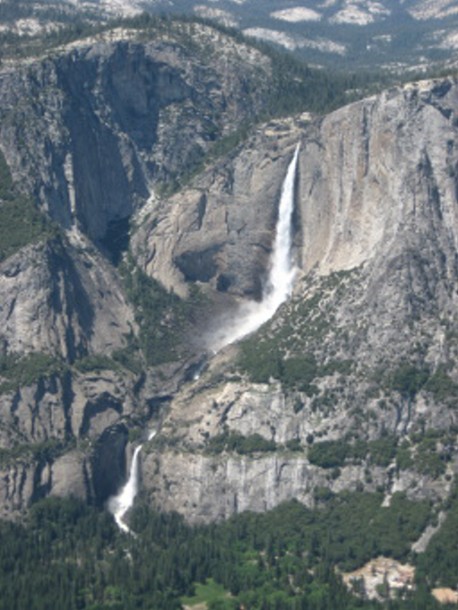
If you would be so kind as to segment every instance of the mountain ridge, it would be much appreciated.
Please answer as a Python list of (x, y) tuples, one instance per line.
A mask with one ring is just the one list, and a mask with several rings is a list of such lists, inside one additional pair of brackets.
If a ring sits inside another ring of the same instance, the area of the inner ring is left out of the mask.
[(11, 35), (24, 39), (47, 33), (55, 33), (73, 21), (80, 27), (90, 24), (102, 24), (111, 19), (139, 17), (144, 10), (150, 14), (183, 15), (211, 20), (226, 27), (233, 27), (251, 36), (286, 48), (315, 65), (335, 66), (373, 69), (374, 66), (396, 72), (406, 69), (424, 70), (432, 63), (453, 61), (457, 42), (457, 30), (458, 8), (456, 2), (431, 2), (427, 0), (415, 0), (407, 2), (394, 2), (387, 0), (337, 0), (333, 2), (321, 2), (310, 0), (304, 3), (286, 6), (274, 1), (261, 5), (254, 0), (239, 2), (220, 0), (216, 3), (150, 0), (141, 0), (134, 2), (74, 2), (59, 0), (37, 3), (32, 7), (28, 1), (2, 2), (2, 14), (6, 43)]
[[(453, 77), (418, 82), (392, 88), (318, 117), (307, 112), (261, 122), (272, 86), (272, 59), (253, 49), (206, 26), (173, 24), (151, 41), (92, 41), (0, 73), (0, 146), (16, 185), (5, 179), (0, 208), (28, 195), (48, 217), (45, 226), (0, 261), (1, 326), (0, 391), (0, 504), (2, 517), (19, 520), (42, 498), (71, 496), (102, 507), (125, 481), (134, 449), (142, 442), (140, 503), (164, 512), (177, 511), (193, 524), (224, 520), (243, 511), (267, 512), (294, 498), (313, 511), (358, 498), (396, 512), (404, 503), (422, 516), (402, 544), (413, 544), (433, 521), (453, 506), (458, 459), (455, 405), (458, 397), (456, 310), (457, 251), (458, 83)], [(298, 270), (293, 295), (257, 333), (212, 355), (210, 348), (215, 325), (236, 324), (239, 305), (262, 297), (277, 222), (279, 197), (286, 170), (299, 142), (292, 249)], [(210, 152), (217, 142), (222, 146), (219, 156)]]

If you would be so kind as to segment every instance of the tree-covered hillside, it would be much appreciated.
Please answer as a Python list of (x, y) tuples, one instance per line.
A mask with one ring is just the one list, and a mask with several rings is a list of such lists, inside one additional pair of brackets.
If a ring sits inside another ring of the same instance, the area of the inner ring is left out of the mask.
[[(287, 503), (266, 514), (243, 513), (225, 523), (190, 527), (177, 515), (157, 514), (140, 503), (132, 516), (133, 535), (120, 534), (109, 515), (73, 500), (49, 499), (34, 505), (24, 525), (1, 522), (0, 573), (0, 610), (48, 610), (53, 607), (68, 610), (178, 610), (184, 604), (210, 610), (337, 610), (432, 610), (439, 607), (429, 592), (435, 583), (453, 585), (453, 539), (456, 516), (455, 504), (442, 532), (424, 557), (418, 558), (408, 550), (429, 519), (430, 508), (427, 503), (411, 503), (401, 495), (394, 498), (390, 508), (380, 508), (381, 496), (355, 492), (330, 497), (319, 510), (309, 510), (296, 502)], [(402, 560), (419, 561), (421, 566), (415, 591), (401, 590), (398, 601), (370, 602), (348, 591), (341, 579), (340, 572), (351, 570), (381, 553)]]

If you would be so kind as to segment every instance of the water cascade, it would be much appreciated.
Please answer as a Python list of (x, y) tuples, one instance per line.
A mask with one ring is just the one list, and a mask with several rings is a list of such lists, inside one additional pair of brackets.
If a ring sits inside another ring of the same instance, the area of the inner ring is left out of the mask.
[[(127, 525), (124, 520), (125, 515), (132, 506), (138, 491), (139, 481), (139, 455), (143, 445), (140, 445), (135, 448), (133, 455), (128, 479), (117, 495), (113, 496), (107, 502), (108, 510), (112, 513), (119, 528), (127, 533), (131, 533), (130, 529)], [(152, 440), (156, 434), (156, 430), (152, 430), (148, 435), (148, 441)]]
[[(292, 221), (294, 208), (296, 172), (300, 146), (298, 143), (293, 157), (289, 165), (282, 187), (275, 238), (270, 264), (269, 276), (263, 291), (263, 296), (261, 302), (253, 302), (242, 305), (230, 323), (226, 322), (219, 331), (212, 336), (211, 347), (215, 352), (230, 344), (255, 331), (272, 317), (280, 306), (291, 294), (295, 272), (295, 268), (291, 258), (292, 235)], [(138, 490), (139, 474), (139, 455), (143, 445), (138, 445), (134, 451), (129, 476), (127, 481), (118, 494), (110, 498), (107, 505), (109, 510), (113, 515), (118, 526), (127, 533), (132, 533), (124, 520), (125, 515), (132, 506)], [(155, 429), (148, 434), (148, 440), (152, 439), (156, 433)], [(193, 378), (198, 379), (201, 369), (195, 372)]]
[(216, 352), (225, 346), (235, 342), (257, 330), (274, 315), (280, 305), (285, 302), (292, 292), (295, 269), (291, 256), (292, 236), (292, 222), (294, 209), (295, 189), (295, 182), (300, 144), (298, 144), (293, 157), (289, 165), (282, 187), (275, 238), (270, 264), (269, 276), (263, 290), (261, 302), (251, 302), (241, 305), (236, 315), (231, 317), (230, 321), (223, 322), (220, 329), (213, 335), (210, 342), (212, 349)]
[(124, 520), (124, 517), (133, 504), (133, 502), (138, 490), (139, 468), (139, 455), (143, 445), (139, 445), (135, 449), (132, 459), (128, 480), (117, 495), (110, 498), (108, 502), (108, 510), (112, 513), (119, 528), (130, 534), (130, 530)]

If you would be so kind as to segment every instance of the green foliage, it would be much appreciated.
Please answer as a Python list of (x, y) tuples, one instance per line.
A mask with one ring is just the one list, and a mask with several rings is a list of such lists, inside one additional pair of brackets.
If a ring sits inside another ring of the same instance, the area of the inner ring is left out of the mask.
[(427, 370), (408, 363), (403, 363), (388, 376), (388, 384), (391, 389), (399, 392), (404, 399), (413, 399), (420, 390), (421, 390), (428, 380), (429, 374)]
[(350, 445), (341, 439), (337, 441), (325, 441), (313, 444), (308, 451), (308, 458), (311, 463), (323, 468), (331, 468), (343, 466), (346, 460), (349, 456)]
[(260, 339), (253, 337), (242, 342), (238, 363), (239, 367), (247, 373), (254, 382), (261, 383), (266, 383), (272, 378), (279, 380), (284, 387), (303, 391), (312, 396), (315, 390), (311, 383), (318, 373), (315, 358), (311, 355), (296, 356), (287, 358), (283, 358), (275, 340)]
[(20, 387), (29, 385), (44, 377), (62, 373), (65, 369), (64, 363), (60, 360), (48, 354), (35, 352), (21, 358), (17, 356), (6, 356), (0, 357), (0, 378), (4, 379), (0, 386), (0, 393), (3, 393), (15, 390)]
[(377, 375), (377, 378), (382, 379), (382, 387), (384, 391), (394, 391), (400, 394), (403, 400), (412, 401), (420, 391), (427, 392), (432, 395), (435, 400), (453, 405), (455, 404), (458, 397), (458, 386), (449, 375), (447, 371), (449, 366), (442, 364), (433, 372), (425, 365), (409, 362), (402, 362), (396, 369), (392, 370), (385, 375)]
[(395, 457), (397, 441), (395, 437), (388, 436), (372, 441), (366, 441), (358, 440), (352, 443), (342, 439), (331, 441), (324, 441), (315, 443), (308, 449), (308, 457), (310, 462), (323, 468), (335, 468), (344, 466), (346, 462), (359, 463), (365, 459), (369, 459), (371, 463), (382, 466), (388, 466)]
[(228, 593), (223, 586), (215, 582), (213, 579), (209, 578), (203, 583), (196, 583), (194, 595), (190, 597), (183, 597), (181, 601), (184, 604), (191, 606), (204, 603), (215, 610), (226, 610), (226, 598), (228, 597)]
[(411, 502), (402, 494), (394, 494), (390, 506), (386, 508), (381, 506), (383, 498), (382, 494), (352, 493), (344, 493), (333, 498), (320, 521), (322, 529), (329, 532), (328, 548), (326, 550), (333, 563), (337, 563), (343, 570), (353, 570), (379, 554), (400, 559), (405, 558), (410, 549), (409, 541), (413, 542), (423, 530), (429, 519), (430, 508), (428, 504)]
[(390, 436), (385, 436), (378, 439), (367, 443), (371, 462), (377, 465), (387, 467), (397, 455), (397, 438)]
[(259, 47), (270, 56), (272, 63), (272, 95), (269, 101), (269, 116), (284, 116), (307, 110), (321, 114), (343, 105), (349, 101), (347, 92), (351, 87), (348, 79), (344, 76), (330, 73), (322, 70), (311, 68), (290, 54), (273, 50), (266, 45), (259, 44)]
[(112, 355), (119, 361), (124, 361), (128, 367), (135, 369), (139, 348), (148, 366), (176, 360), (179, 356), (184, 343), (184, 335), (200, 302), (200, 296), (194, 292), (186, 302), (182, 300), (172, 292), (168, 292), (162, 285), (135, 266), (132, 261), (128, 260), (121, 266), (121, 272), (127, 295), (135, 310), (136, 321), (140, 329), (138, 343), (132, 337), (130, 349), (126, 352)]
[(445, 473), (447, 455), (438, 452), (437, 447), (437, 438), (425, 436), (417, 446), (416, 448), (415, 455), (414, 467), (417, 472), (436, 478)]
[(128, 432), (128, 438), (130, 443), (133, 443), (137, 444), (142, 441), (141, 440), (144, 435), (144, 433), (143, 429), (137, 428), (130, 428)]
[(38, 211), (30, 200), (21, 196), (18, 196), (12, 199), (0, 201), (0, 262), (16, 252), (26, 245), (54, 237), (56, 234), (56, 230), (45, 217), (43, 214)]
[(74, 365), (76, 369), (83, 373), (94, 372), (98, 372), (104, 370), (116, 370), (120, 369), (120, 365), (111, 357), (100, 354), (92, 354), (84, 357), (76, 361)]
[(456, 590), (458, 577), (458, 547), (457, 543), (458, 537), (458, 493), (456, 487), (450, 499), (446, 518), (439, 530), (432, 538), (425, 552), (418, 557), (418, 571), (416, 577), (417, 583), (428, 581), (432, 587), (436, 586), (441, 587), (450, 587)]
[(292, 451), (294, 452), (303, 450), (302, 444), (298, 438), (294, 439), (292, 439), (286, 442), (285, 447), (288, 451)]
[(9, 168), (3, 155), (0, 150), (0, 262), (13, 254), (26, 245), (56, 236), (56, 229), (43, 214), (39, 212), (29, 199), (16, 193)]
[(350, 360), (329, 360), (320, 370), (320, 376), (329, 376), (334, 374), (339, 373), (343, 375), (349, 375), (353, 367), (353, 362)]
[[(311, 296), (305, 299), (294, 299), (288, 303), (280, 325), (277, 320), (267, 323), (253, 335), (241, 342), (237, 363), (241, 372), (245, 372), (252, 381), (266, 383), (271, 378), (280, 381), (285, 389), (299, 391), (315, 397), (311, 408), (329, 410), (342, 398), (341, 394), (344, 384), (343, 378), (353, 374), (356, 367), (354, 360), (338, 358), (338, 350), (329, 358), (323, 359), (322, 342), (330, 333), (337, 334), (333, 311), (329, 298), (340, 291), (344, 291), (346, 286), (356, 274), (358, 270), (335, 273), (328, 276), (318, 278), (310, 288)], [(317, 379), (335, 374), (341, 387), (335, 387), (331, 390), (318, 390)], [(299, 401), (294, 408), (297, 413), (303, 406)]]
[(408, 470), (414, 466), (414, 461), (412, 457), (411, 447), (407, 441), (403, 441), (398, 449), (396, 457), (396, 465), (398, 470)]
[(9, 201), (15, 198), (13, 180), (8, 166), (5, 158), (2, 152), (0, 150), (0, 199), (5, 201)]
[(447, 463), (451, 458), (450, 446), (454, 445), (456, 441), (456, 437), (454, 433), (447, 433), (434, 430), (427, 430), (423, 432), (417, 433), (411, 435), (410, 441), (404, 440), (397, 449), (396, 456), (396, 465), (399, 470), (405, 470), (410, 469), (435, 479), (446, 473)]
[[(176, 514), (157, 514), (140, 503), (133, 511), (131, 525), (137, 536), (127, 537), (118, 531), (108, 513), (86, 506), (75, 500), (49, 499), (33, 506), (24, 525), (0, 521), (0, 610), (46, 610), (59, 607), (68, 610), (110, 609), (131, 610), (179, 610), (182, 603), (206, 603), (210, 610), (235, 610), (243, 606), (255, 610), (346, 610), (382, 608), (378, 604), (356, 599), (347, 592), (335, 570), (335, 565), (345, 570), (361, 565), (381, 552), (394, 557), (405, 558), (411, 541), (416, 538), (427, 521), (429, 508), (426, 504), (409, 502), (403, 495), (394, 495), (390, 508), (381, 508), (381, 494), (347, 493), (332, 497), (321, 510), (309, 510), (294, 500), (264, 514), (245, 513), (233, 517), (224, 523), (190, 527)], [(408, 596), (407, 601), (392, 603), (391, 610), (432, 609), (434, 605), (422, 606)], [(424, 590), (422, 594), (425, 604), (432, 600)]]
[(248, 137), (250, 132), (250, 128), (248, 124), (244, 124), (229, 134), (217, 140), (210, 150), (208, 157), (210, 159), (218, 158), (227, 154)]
[(71, 448), (73, 441), (64, 441), (60, 439), (51, 438), (44, 441), (37, 443), (20, 444), (8, 449), (0, 448), (0, 465), (4, 466), (19, 460), (26, 462), (51, 462), (60, 455), (67, 451)]
[(433, 394), (435, 399), (442, 402), (450, 400), (455, 402), (458, 398), (458, 384), (453, 381), (447, 373), (444, 366), (440, 366), (428, 379), (424, 387), (425, 390)]
[(258, 341), (253, 338), (251, 338), (242, 342), (238, 362), (239, 367), (250, 376), (251, 380), (257, 383), (268, 383), (271, 377), (279, 380), (281, 366), (279, 354), (275, 344), (270, 344), (266, 341)]
[(235, 452), (242, 455), (260, 452), (269, 452), (277, 450), (277, 444), (272, 440), (268, 440), (256, 433), (248, 436), (244, 436), (236, 432), (225, 432), (225, 433), (212, 437), (206, 446), (206, 452), (213, 454), (225, 452)]
[(115, 365), (128, 370), (138, 375), (143, 371), (143, 360), (140, 353), (139, 353), (137, 341), (132, 333), (127, 339), (127, 347), (114, 351), (111, 355), (112, 360), (115, 362)]

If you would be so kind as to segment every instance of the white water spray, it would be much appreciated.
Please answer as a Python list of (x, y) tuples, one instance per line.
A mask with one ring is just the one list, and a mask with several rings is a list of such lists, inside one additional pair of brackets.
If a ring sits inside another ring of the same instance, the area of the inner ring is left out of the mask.
[[(139, 481), (139, 456), (143, 443), (135, 448), (127, 481), (118, 494), (109, 498), (107, 505), (109, 511), (112, 513), (119, 528), (127, 533), (131, 533), (130, 529), (127, 525), (124, 520), (125, 515), (132, 506), (138, 491)], [(152, 429), (148, 435), (148, 441), (151, 441), (157, 433), (157, 430)]]
[(129, 509), (132, 507), (134, 499), (138, 491), (139, 467), (139, 455), (143, 445), (138, 445), (135, 450), (133, 456), (128, 480), (117, 495), (110, 498), (108, 502), (108, 510), (112, 513), (119, 528), (128, 533), (130, 533), (130, 529), (125, 522), (124, 518)]
[[(291, 228), (294, 208), (295, 182), (300, 145), (298, 143), (293, 158), (289, 165), (282, 187), (275, 238), (270, 264), (270, 268), (268, 280), (264, 288), (261, 302), (253, 302), (242, 305), (230, 324), (225, 324), (219, 332), (214, 334), (211, 341), (212, 349), (215, 353), (224, 347), (255, 331), (272, 317), (282, 303), (286, 301), (292, 292), (295, 270), (291, 256), (292, 234)], [(138, 490), (139, 472), (139, 455), (143, 445), (138, 445), (134, 451), (128, 480), (117, 495), (110, 498), (108, 502), (108, 509), (113, 515), (118, 526), (127, 533), (132, 533), (124, 520), (125, 515), (132, 506)], [(148, 440), (152, 440), (156, 433), (153, 429), (148, 435)], [(201, 369), (194, 374), (194, 379), (199, 379)]]
[(296, 269), (293, 264), (291, 256), (292, 236), (291, 228), (294, 208), (295, 188), (295, 182), (300, 144), (298, 144), (293, 157), (289, 165), (282, 187), (274, 245), (271, 260), (268, 280), (264, 288), (261, 302), (251, 302), (242, 305), (236, 315), (231, 320), (230, 324), (223, 324), (223, 328), (214, 334), (211, 341), (212, 347), (215, 352), (255, 331), (273, 316), (281, 304), (287, 300), (291, 293)]

